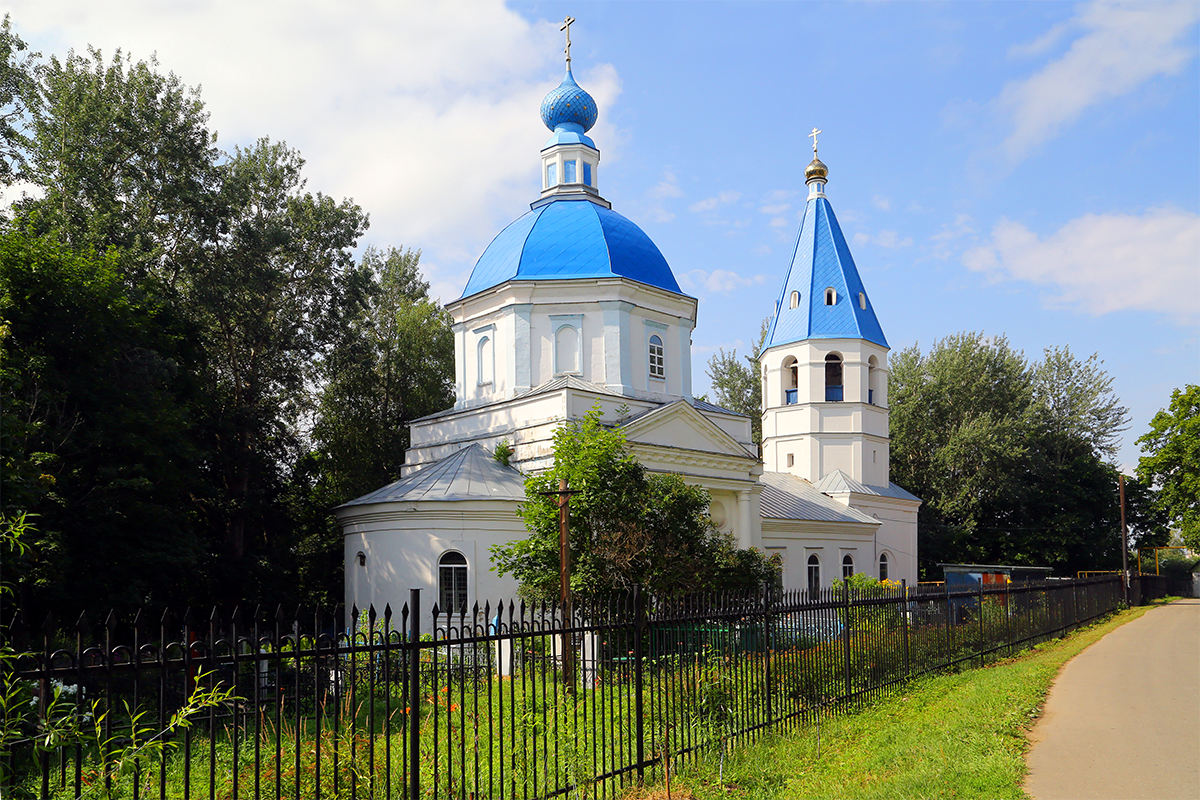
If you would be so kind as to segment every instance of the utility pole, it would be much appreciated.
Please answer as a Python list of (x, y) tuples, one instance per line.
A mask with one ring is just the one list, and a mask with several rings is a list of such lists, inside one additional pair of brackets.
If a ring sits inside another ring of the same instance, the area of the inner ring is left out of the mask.
[(562, 660), (562, 678), (565, 692), (569, 694), (574, 691), (574, 656), (571, 630), (573, 623), (569, 582), (570, 577), (569, 528), (569, 497), (579, 491), (569, 489), (566, 478), (561, 478), (558, 491), (540, 492), (544, 496), (557, 496), (559, 517), (560, 577), (560, 606), (562, 610), (562, 627), (561, 638)]
[(1122, 554), (1122, 580), (1124, 591), (1124, 597), (1127, 607), (1129, 604), (1129, 598), (1128, 545), (1126, 513), (1125, 482), (1123, 472), (1119, 477)]

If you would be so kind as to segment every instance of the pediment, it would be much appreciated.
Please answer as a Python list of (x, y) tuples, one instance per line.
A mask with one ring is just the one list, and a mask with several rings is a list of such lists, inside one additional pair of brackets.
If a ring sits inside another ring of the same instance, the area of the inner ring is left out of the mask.
[(684, 400), (680, 400), (646, 412), (622, 425), (628, 442), (632, 443), (674, 448), (745, 458), (754, 457), (746, 448)]

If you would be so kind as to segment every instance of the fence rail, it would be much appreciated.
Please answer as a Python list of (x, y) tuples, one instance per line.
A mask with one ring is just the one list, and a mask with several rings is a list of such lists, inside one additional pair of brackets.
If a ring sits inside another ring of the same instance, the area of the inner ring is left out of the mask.
[[(555, 606), (502, 603), (446, 614), (435, 606), (423, 615), (418, 591), (399, 611), (370, 609), (330, 615), (293, 613), (163, 616), (123, 626), (110, 616), (97, 630), (82, 618), (67, 642), (52, 623), (32, 638), (9, 627), (10, 642), (32, 651), (7, 666), (9, 684), (30, 691), (25, 740), (0, 755), (4, 796), (239, 797), (469, 798), (618, 797), (623, 787), (704, 751), (715, 752), (770, 728), (800, 726), (865, 699), (890, 692), (918, 674), (1000, 658), (1115, 610), (1124, 593), (1118, 577), (954, 590), (944, 586), (883, 588), (859, 594), (850, 589), (673, 600), (635, 593), (602, 604), (577, 602), (569, 620)], [(226, 690), (230, 697), (203, 710), (190, 727), (171, 730), (171, 747), (113, 765), (147, 726), (163, 730), (197, 687)], [(64, 719), (102, 727), (102, 736), (38, 748), (38, 733)]]

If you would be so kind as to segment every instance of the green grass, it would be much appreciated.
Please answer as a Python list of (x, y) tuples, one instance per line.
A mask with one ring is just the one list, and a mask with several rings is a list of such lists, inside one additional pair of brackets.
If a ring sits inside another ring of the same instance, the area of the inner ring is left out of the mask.
[[(913, 681), (902, 693), (853, 713), (826, 719), (820, 725), (768, 737), (727, 756), (722, 777), (715, 756), (684, 765), (672, 780), (672, 798), (714, 798), (889, 798), (1024, 798), (1026, 732), (1039, 715), (1046, 694), (1063, 664), (1109, 631), (1144, 614), (1150, 607), (1125, 610), (1095, 625), (987, 667)], [(658, 786), (653, 797), (667, 797)]]

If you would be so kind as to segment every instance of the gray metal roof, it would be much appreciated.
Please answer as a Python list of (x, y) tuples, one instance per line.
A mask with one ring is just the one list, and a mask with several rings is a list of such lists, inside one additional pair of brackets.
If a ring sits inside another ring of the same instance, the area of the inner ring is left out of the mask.
[(525, 500), (524, 477), (517, 469), (497, 462), (491, 454), (476, 443), (425, 467), (411, 475), (346, 503), (342, 507), (380, 503), (424, 501), (459, 501), (487, 499)]
[(862, 523), (878, 525), (879, 521), (855, 509), (849, 508), (818, 491), (807, 481), (786, 473), (766, 472), (761, 477), (763, 488), (760, 497), (762, 517), (770, 519)]
[(851, 492), (877, 496), (913, 500), (921, 500), (895, 483), (890, 483), (887, 488), (866, 485), (851, 478), (838, 469), (825, 476), (814, 485), (818, 491), (828, 494)]

